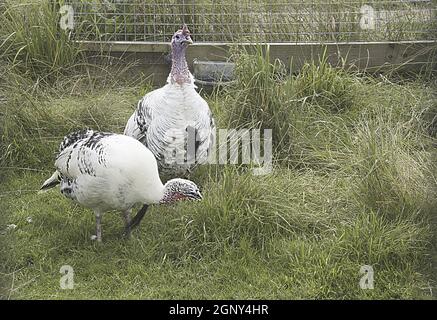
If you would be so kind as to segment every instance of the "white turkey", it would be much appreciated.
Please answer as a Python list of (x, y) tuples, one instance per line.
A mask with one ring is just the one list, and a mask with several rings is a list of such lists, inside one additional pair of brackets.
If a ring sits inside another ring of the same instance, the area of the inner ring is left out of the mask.
[[(120, 210), (123, 214), (125, 221), (125, 235), (129, 236), (132, 228), (139, 224), (150, 204), (169, 203), (184, 199), (193, 199), (200, 200), (202, 196), (194, 182), (182, 179), (173, 179), (163, 185), (159, 176), (156, 159), (150, 151), (138, 141), (130, 137), (123, 135), (86, 130), (72, 133), (66, 136), (60, 146), (58, 155), (55, 162), (56, 170), (50, 178), (43, 183), (41, 190), (45, 190), (60, 184), (60, 190), (62, 194), (86, 207), (93, 209), (96, 217), (96, 239), (100, 242), (102, 237), (101, 220), (103, 213), (112, 210)], [(144, 205), (134, 218), (130, 221), (130, 210), (137, 202)]]
[(194, 78), (189, 70), (185, 56), (187, 46), (193, 43), (188, 29), (185, 24), (182, 29), (177, 31), (173, 36), (171, 41), (172, 59), (171, 71), (169, 75), (165, 86), (148, 93), (139, 101), (136, 110), (130, 118), (125, 128), (124, 134), (132, 137), (138, 140), (150, 149), (157, 159), (160, 168), (160, 172), (174, 176), (189, 173), (197, 164), (205, 163), (208, 158), (210, 150), (214, 144), (215, 128), (215, 123), (207, 102), (197, 93)]

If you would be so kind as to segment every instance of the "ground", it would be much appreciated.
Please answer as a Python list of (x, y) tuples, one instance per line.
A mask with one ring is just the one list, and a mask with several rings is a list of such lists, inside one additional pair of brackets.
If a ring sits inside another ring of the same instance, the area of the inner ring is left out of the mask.
[[(367, 144), (373, 131), (366, 131), (361, 120), (370, 109), (353, 117), (340, 113), (317, 110), (318, 117), (324, 114), (325, 119), (305, 122), (309, 136), (303, 135), (294, 141), (301, 156), (292, 159), (300, 165), (276, 163), (272, 175), (256, 176), (245, 166), (213, 165), (203, 167), (191, 178), (202, 187), (204, 199), (201, 203), (182, 203), (172, 206), (152, 207), (131, 240), (122, 239), (122, 219), (116, 211), (105, 214), (103, 221), (103, 243), (99, 244), (89, 239), (96, 229), (92, 212), (67, 200), (55, 189), (41, 194), (37, 192), (42, 182), (51, 174), (53, 154), (62, 136), (54, 133), (68, 131), (68, 121), (74, 123), (92, 121), (95, 127), (119, 132), (141, 94), (151, 88), (125, 87), (114, 89), (93, 89), (82, 95), (66, 93), (53, 95), (47, 92), (38, 98), (39, 106), (53, 122), (54, 131), (50, 137), (47, 132), (32, 140), (17, 144), (15, 152), (24, 160), (4, 168), (4, 177), (0, 187), (2, 222), (1, 226), (3, 283), (4, 296), (11, 299), (130, 298), (213, 298), (224, 299), (265, 298), (269, 299), (336, 298), (382, 299), (389, 298), (431, 298), (435, 282), (431, 256), (434, 228), (430, 221), (435, 212), (433, 198), (435, 173), (428, 164), (432, 156), (423, 150), (407, 151), (404, 140), (389, 133), (384, 137), (376, 137), (376, 153), (362, 156), (361, 152), (371, 152)], [(410, 115), (416, 112), (410, 109), (415, 102), (422, 112), (432, 101), (428, 89), (414, 84), (385, 84), (377, 80), (365, 89), (367, 96), (381, 95), (381, 101), (392, 103), (400, 93), (409, 97), (404, 106), (396, 103), (397, 112), (388, 112), (398, 135), (409, 140), (414, 131), (410, 126), (404, 134), (398, 131), (415, 121)], [(374, 290), (364, 290), (359, 287), (362, 265), (371, 265), (374, 270)], [(60, 289), (60, 269), (65, 264), (74, 268), (74, 290)], [(221, 95), (231, 95), (227, 92), (207, 96), (219, 123), (226, 123)], [(338, 119), (337, 124), (326, 124), (317, 130), (326, 130), (324, 137), (318, 138), (310, 146), (311, 131), (318, 121), (331, 121)], [(331, 145), (332, 141), (351, 137), (338, 137), (352, 132), (351, 145)], [(306, 105), (304, 109), (307, 117), (314, 106)], [(18, 225), (15, 229), (7, 230), (8, 223)], [(40, 124), (40, 130), (49, 130), (45, 124)], [(367, 126), (372, 126), (370, 118), (365, 118)], [(402, 107), (408, 116), (403, 120)], [(385, 97), (379, 90), (392, 95)]]

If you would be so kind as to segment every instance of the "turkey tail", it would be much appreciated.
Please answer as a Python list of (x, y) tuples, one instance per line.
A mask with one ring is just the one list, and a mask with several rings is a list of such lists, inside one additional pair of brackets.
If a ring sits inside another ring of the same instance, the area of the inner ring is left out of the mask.
[(133, 134), (136, 127), (135, 120), (135, 112), (134, 112), (129, 119), (127, 123), (124, 131), (124, 135), (131, 136), (132, 138), (134, 134)]
[(61, 180), (60, 173), (57, 171), (55, 171), (50, 178), (45, 181), (42, 185), (40, 189), (42, 191), (47, 190), (59, 184), (60, 180)]

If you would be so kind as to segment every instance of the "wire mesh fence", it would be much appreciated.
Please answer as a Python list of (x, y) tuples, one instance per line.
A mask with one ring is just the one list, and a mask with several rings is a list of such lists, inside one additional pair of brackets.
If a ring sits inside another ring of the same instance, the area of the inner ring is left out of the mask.
[(228, 42), (245, 41), (268, 42), (338, 42), (362, 41), (433, 40), (437, 39), (437, 1), (433, 0), (362, 1), (358, 0), (272, 0), (225, 0), (221, 1), (209, 0), (187, 0), (181, 1), (109, 0), (66, 0), (61, 3), (73, 6), (75, 27), (73, 31), (76, 39), (103, 41), (145, 41), (168, 42), (173, 34), (183, 23), (187, 23), (196, 42)]

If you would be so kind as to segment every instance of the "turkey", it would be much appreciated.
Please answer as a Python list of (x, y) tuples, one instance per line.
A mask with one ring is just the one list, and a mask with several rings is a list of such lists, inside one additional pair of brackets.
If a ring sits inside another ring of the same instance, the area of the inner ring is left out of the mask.
[(199, 164), (206, 162), (214, 142), (215, 128), (215, 123), (207, 102), (197, 93), (194, 78), (188, 68), (185, 53), (188, 45), (193, 43), (188, 29), (185, 24), (182, 29), (177, 31), (173, 36), (171, 41), (172, 59), (171, 71), (168, 77), (166, 85), (147, 94), (139, 101), (136, 110), (129, 119), (125, 129), (124, 134), (135, 138), (149, 148), (156, 158), (161, 172), (173, 176), (184, 175), (190, 172)]
[[(129, 236), (132, 228), (139, 224), (150, 204), (167, 203), (173, 203), (179, 200), (188, 199), (200, 200), (202, 196), (198, 188), (194, 182), (182, 179), (173, 179), (163, 185), (159, 176), (157, 162), (150, 150), (135, 139), (124, 135), (87, 130), (72, 133), (66, 136), (60, 146), (58, 155), (55, 162), (56, 172), (42, 184), (41, 190), (45, 190), (60, 184), (60, 190), (62, 194), (86, 207), (93, 209), (96, 217), (96, 238), (100, 243), (102, 238), (101, 220), (103, 213), (112, 210), (118, 210), (122, 212), (125, 222), (125, 235)], [(134, 218), (130, 220), (130, 211), (137, 202), (144, 205)]]

